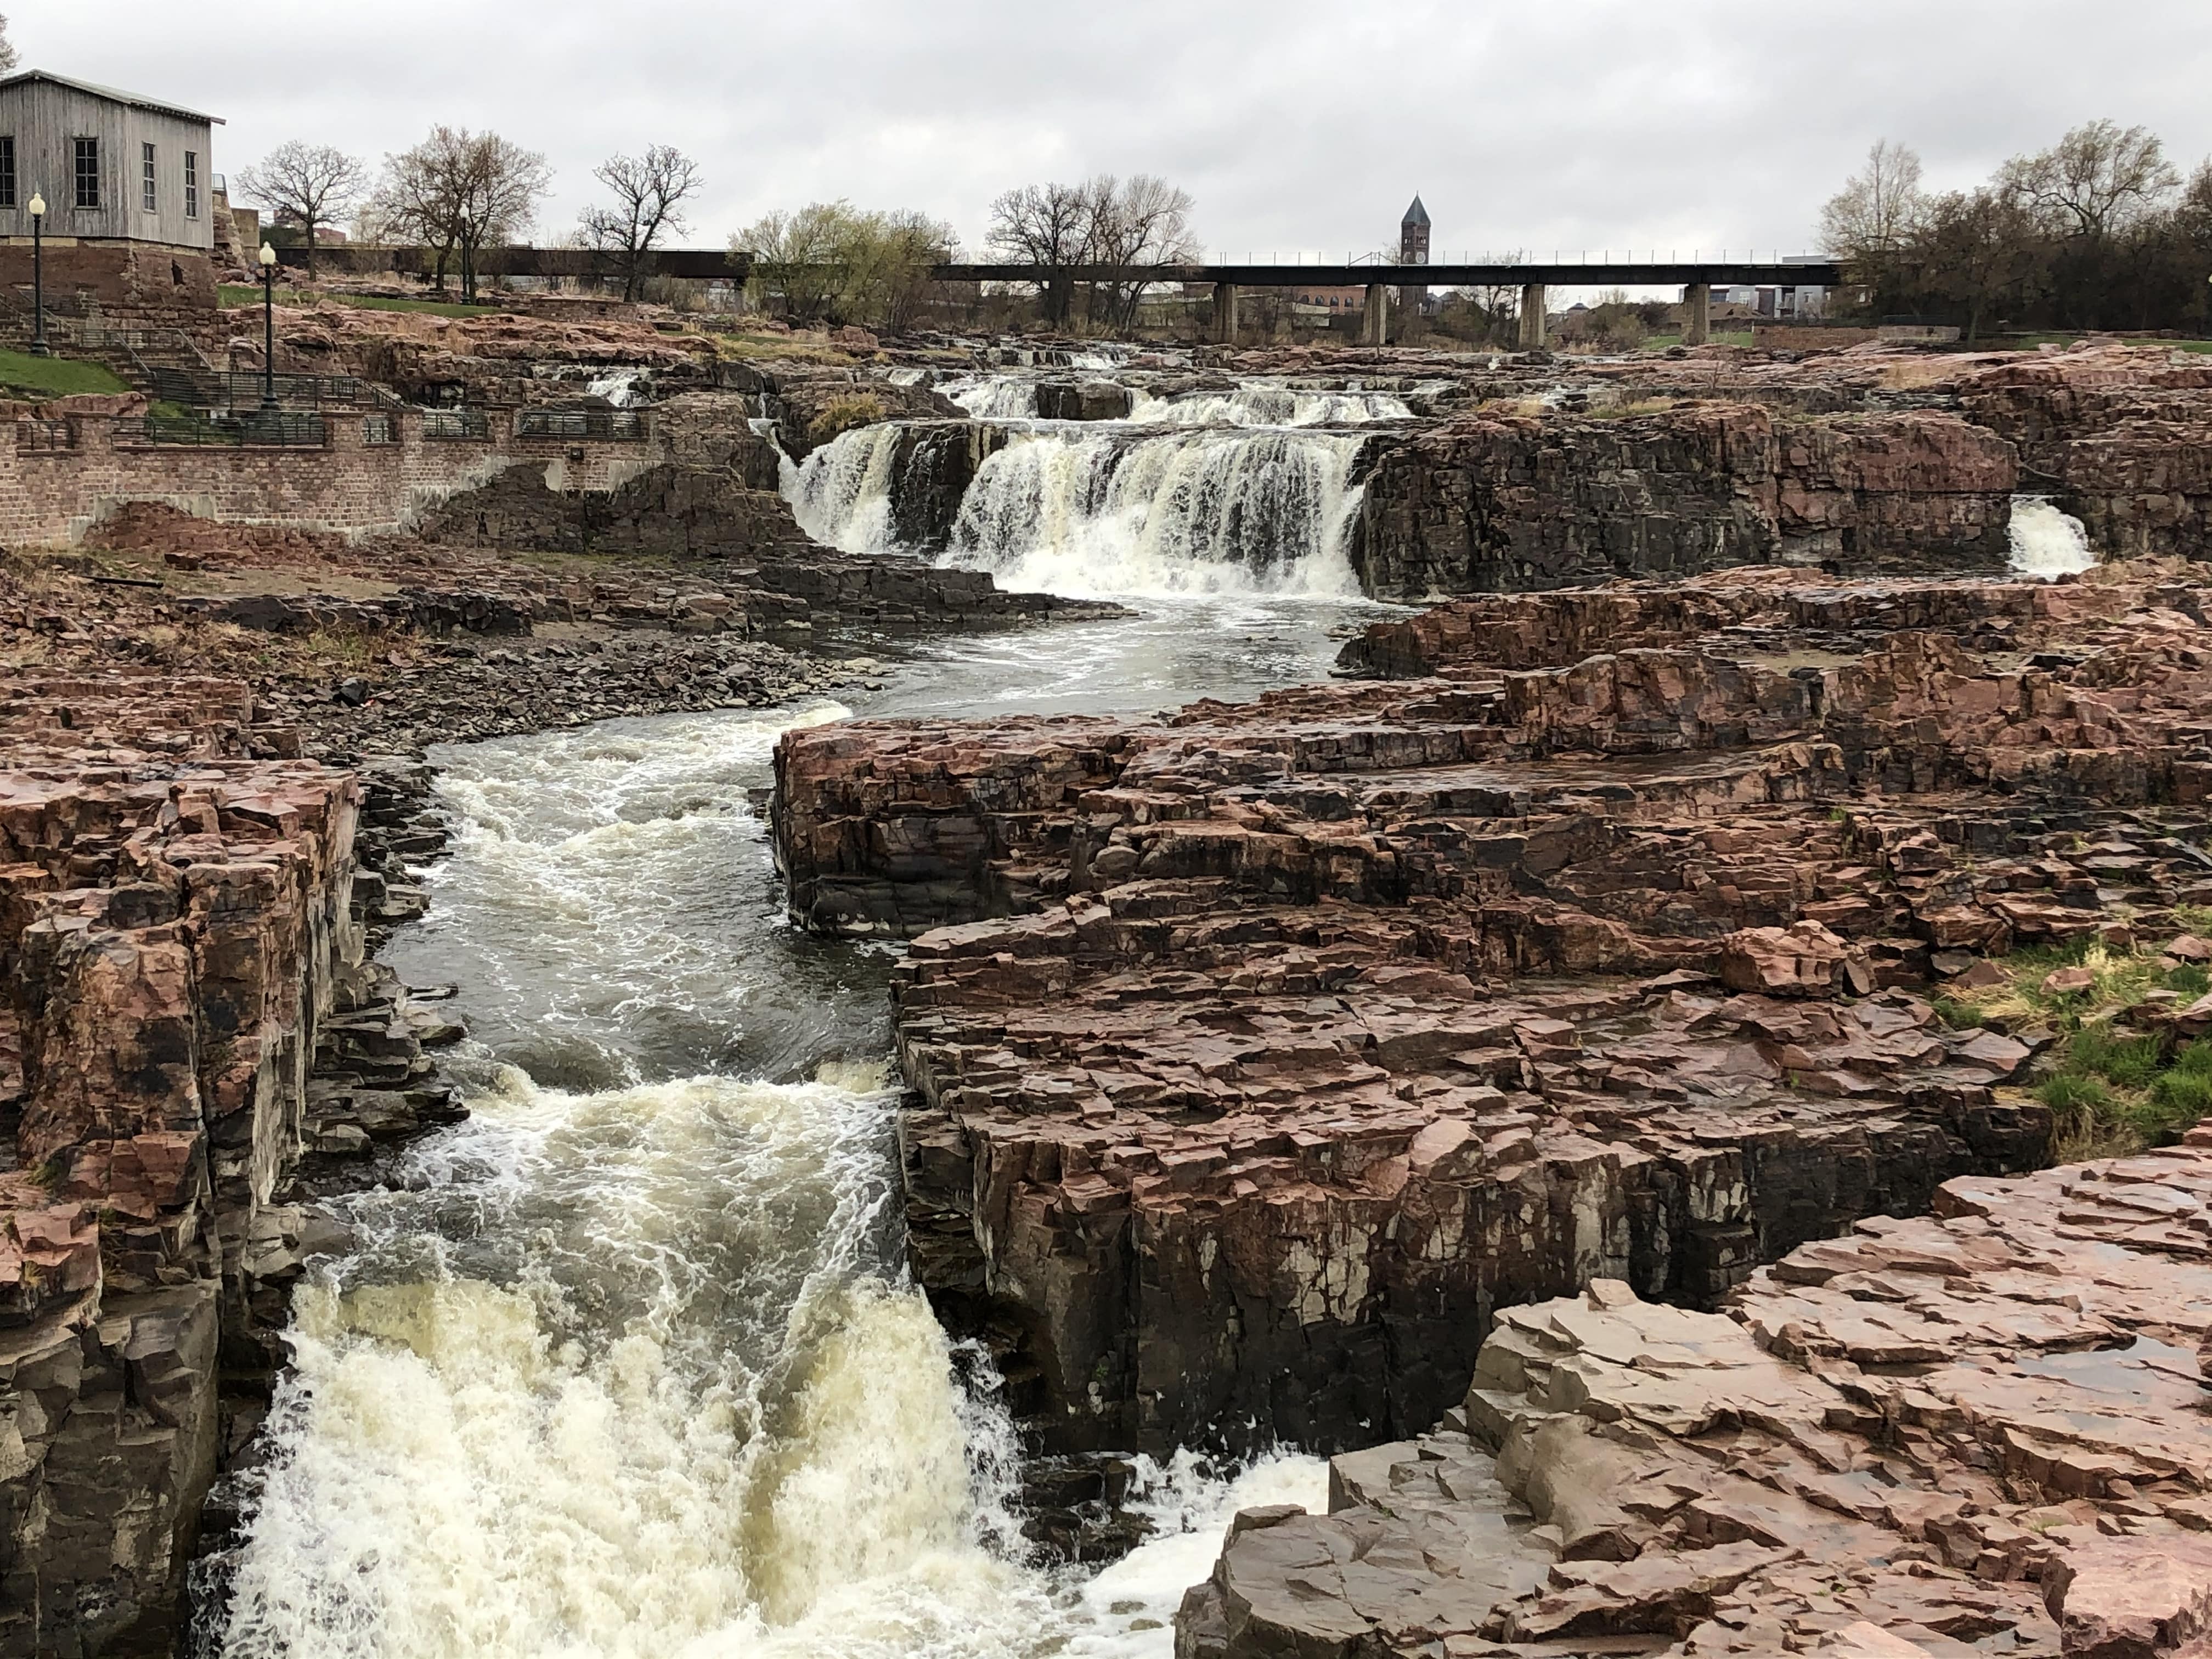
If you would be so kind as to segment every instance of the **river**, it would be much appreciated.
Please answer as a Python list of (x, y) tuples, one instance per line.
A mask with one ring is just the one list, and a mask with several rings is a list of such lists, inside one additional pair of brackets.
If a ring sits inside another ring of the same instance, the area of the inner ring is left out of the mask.
[[(1051, 1653), (1165, 1659), (1182, 1591), (1207, 1572), (1229, 1516), (1250, 1503), (1325, 1503), (1326, 1466), (1289, 1449), (1237, 1472), (1185, 1455), (1144, 1468), (1155, 1540), (1101, 1574), (1045, 1568), (1029, 1559), (1011, 1505), (1018, 1449), (981, 1356), (952, 1348), (902, 1267), (884, 947), (811, 939), (787, 927), (764, 823), (748, 809), (780, 731), (849, 714), (983, 716), (1015, 710), (1136, 712), (1322, 677), (1346, 626), (1376, 612), (1353, 596), (1340, 538), (1355, 494), (1339, 465), (1356, 439), (1296, 429), (1268, 392), (1208, 420), (1160, 411), (1101, 433), (1036, 422), (1005, 467), (976, 480), (951, 560), (1126, 598), (1128, 619), (923, 643), (885, 661), (878, 689), (838, 704), (637, 720), (434, 750), (454, 841), (427, 877), (434, 908), (386, 952), (410, 984), (453, 982), (471, 1038), (452, 1061), (474, 1115), (411, 1146), (388, 1182), (338, 1201), (359, 1246), (304, 1284), (228, 1606), (203, 1645), (235, 1659), (489, 1659), (494, 1656), (997, 1659)], [(815, 491), (816, 533), (849, 542), (870, 507), (860, 489)], [(800, 499), (866, 441), (857, 434), (786, 480)]]

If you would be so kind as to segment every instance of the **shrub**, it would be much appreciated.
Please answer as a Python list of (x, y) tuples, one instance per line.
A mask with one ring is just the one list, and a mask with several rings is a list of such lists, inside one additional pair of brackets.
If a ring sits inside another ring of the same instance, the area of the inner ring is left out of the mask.
[(866, 393), (838, 397), (819, 411), (808, 424), (807, 432), (810, 441), (817, 446), (830, 442), (847, 430), (879, 422), (885, 418), (886, 411), (879, 398)]

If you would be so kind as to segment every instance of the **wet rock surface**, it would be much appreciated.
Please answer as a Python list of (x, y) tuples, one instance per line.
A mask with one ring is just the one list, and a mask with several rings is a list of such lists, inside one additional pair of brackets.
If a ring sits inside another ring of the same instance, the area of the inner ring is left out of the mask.
[[(1154, 1448), (1215, 1436), (1339, 1447), (1427, 1429), (1455, 1399), (1499, 1310), (1616, 1278), (1644, 1297), (1711, 1309), (1765, 1263), (1873, 1214), (1923, 1212), (1944, 1182), (2032, 1170), (2051, 1154), (2051, 1111), (2027, 1091), (2049, 1030), (1951, 1030), (1935, 1008), (1941, 981), (2014, 947), (2176, 932), (2172, 910), (2212, 896), (2200, 773), (2207, 682), (2190, 573), (2152, 565), (2081, 583), (1834, 583), (1764, 570), (1689, 585), (1474, 601), (1376, 630), (1348, 653), (1360, 666), (1418, 665), (1429, 678), (1304, 688), (1144, 721), (1069, 718), (965, 726), (858, 723), (789, 733), (779, 750), (775, 826), (797, 920), (823, 931), (916, 936), (896, 978), (907, 1200), (917, 1273), (955, 1326), (1014, 1332), (1012, 1396), (1047, 1447)], [(1628, 648), (1586, 655), (1593, 629)]]

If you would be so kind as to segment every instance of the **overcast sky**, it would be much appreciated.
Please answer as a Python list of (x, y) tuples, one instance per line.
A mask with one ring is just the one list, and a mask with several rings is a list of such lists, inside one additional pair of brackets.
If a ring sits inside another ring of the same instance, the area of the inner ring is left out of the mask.
[(2002, 159), (2099, 116), (2152, 127), (2186, 168), (2212, 150), (2212, 6), (2204, 0), (1892, 0), (1626, 4), (1612, 0), (651, 0), (253, 1), (213, 7), (176, 0), (3, 0), (24, 64), (174, 100), (222, 117), (214, 165), (231, 172), (288, 137), (334, 143), (377, 163), (439, 121), (489, 128), (547, 155), (556, 175), (540, 235), (563, 234), (594, 191), (591, 168), (610, 152), (672, 142), (702, 161), (708, 182), (686, 243), (715, 246), (768, 209), (842, 197), (863, 206), (925, 209), (978, 243), (996, 192), (1029, 180), (1148, 170), (1190, 190), (1206, 246), (1234, 252), (1345, 252), (1395, 243), (1397, 218), (1417, 190), (1433, 215), (1435, 250), (1809, 248), (1817, 207), (1881, 135), (1917, 147), (1936, 185), (1972, 183)]

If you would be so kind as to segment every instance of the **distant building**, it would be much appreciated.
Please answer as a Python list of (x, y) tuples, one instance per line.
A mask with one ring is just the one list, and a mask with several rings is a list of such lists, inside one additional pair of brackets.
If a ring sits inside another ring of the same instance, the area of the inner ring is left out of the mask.
[(30, 283), (31, 200), (44, 198), (49, 295), (64, 306), (88, 301), (109, 308), (215, 307), (211, 253), (216, 243), (212, 130), (218, 119), (176, 104), (33, 70), (0, 77), (0, 285), (20, 288)]
[(1425, 264), (1430, 263), (1431, 223), (1429, 214), (1417, 193), (1402, 218), (1401, 228), (1400, 263), (1406, 264)]

